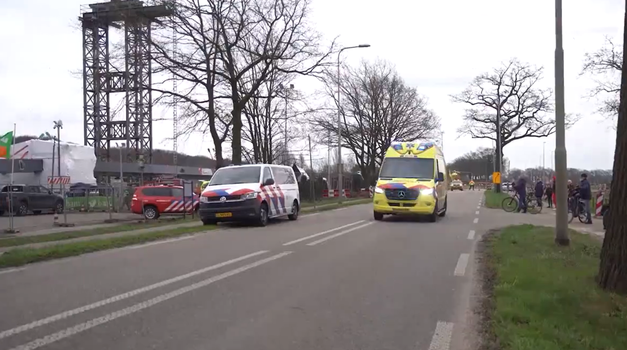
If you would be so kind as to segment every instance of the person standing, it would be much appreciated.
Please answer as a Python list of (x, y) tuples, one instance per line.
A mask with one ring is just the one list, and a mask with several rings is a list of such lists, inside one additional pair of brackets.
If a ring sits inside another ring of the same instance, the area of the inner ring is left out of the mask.
[(553, 176), (552, 187), (552, 197), (553, 205), (556, 209), (556, 176)]
[(552, 183), (548, 186), (546, 186), (546, 188), (545, 192), (548, 204), (548, 208), (552, 208), (553, 206), (553, 183)]
[(475, 186), (475, 184), (474, 180), (471, 179), (469, 183), (469, 188), (470, 190), (474, 190)]
[(583, 202), (586, 216), (587, 219), (586, 224), (592, 224), (590, 203), (592, 198), (591, 187), (589, 182), (587, 178), (587, 173), (582, 173), (579, 188), (580, 201)]
[(535, 196), (537, 201), (537, 205), (541, 208), (543, 207), (543, 201), (542, 199), (544, 195), (545, 190), (544, 187), (542, 180), (538, 179), (535, 186)]

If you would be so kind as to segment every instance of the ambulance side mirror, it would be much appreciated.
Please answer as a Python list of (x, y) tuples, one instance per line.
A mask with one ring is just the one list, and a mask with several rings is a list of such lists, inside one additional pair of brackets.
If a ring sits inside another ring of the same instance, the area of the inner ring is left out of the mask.
[(444, 174), (443, 172), (439, 172), (438, 175), (438, 177), (437, 181), (440, 182), (444, 182)]

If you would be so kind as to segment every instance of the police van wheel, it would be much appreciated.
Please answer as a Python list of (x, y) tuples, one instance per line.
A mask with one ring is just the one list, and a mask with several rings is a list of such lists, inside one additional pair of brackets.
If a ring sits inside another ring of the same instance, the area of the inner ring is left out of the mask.
[(257, 221), (257, 225), (262, 227), (267, 226), (268, 222), (268, 207), (266, 203), (262, 203), (260, 207), (258, 220)]
[(291, 214), (288, 215), (288, 219), (294, 221), (298, 219), (299, 211), (298, 201), (297, 203), (296, 199), (293, 203), (292, 209), (291, 210)]

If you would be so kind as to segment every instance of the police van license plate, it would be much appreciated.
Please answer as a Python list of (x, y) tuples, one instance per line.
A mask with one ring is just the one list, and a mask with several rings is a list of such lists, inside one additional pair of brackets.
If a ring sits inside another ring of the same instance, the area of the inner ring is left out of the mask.
[(232, 217), (232, 213), (230, 212), (226, 212), (224, 213), (216, 213), (216, 218), (227, 218)]

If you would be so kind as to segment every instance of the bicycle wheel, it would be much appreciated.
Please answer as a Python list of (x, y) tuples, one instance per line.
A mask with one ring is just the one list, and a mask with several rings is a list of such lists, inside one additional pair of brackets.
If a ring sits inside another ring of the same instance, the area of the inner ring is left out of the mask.
[(502, 202), (502, 209), (507, 212), (512, 212), (518, 209), (518, 202), (516, 197), (510, 197), (508, 198), (504, 198)]
[(534, 195), (531, 195), (527, 196), (527, 212), (531, 214), (538, 214), (542, 211), (542, 207), (538, 205), (537, 200)]
[(574, 212), (574, 211), (578, 210), (575, 208), (575, 210), (571, 199), (569, 199), (568, 202), (568, 223), (571, 223), (573, 220), (575, 215)]

